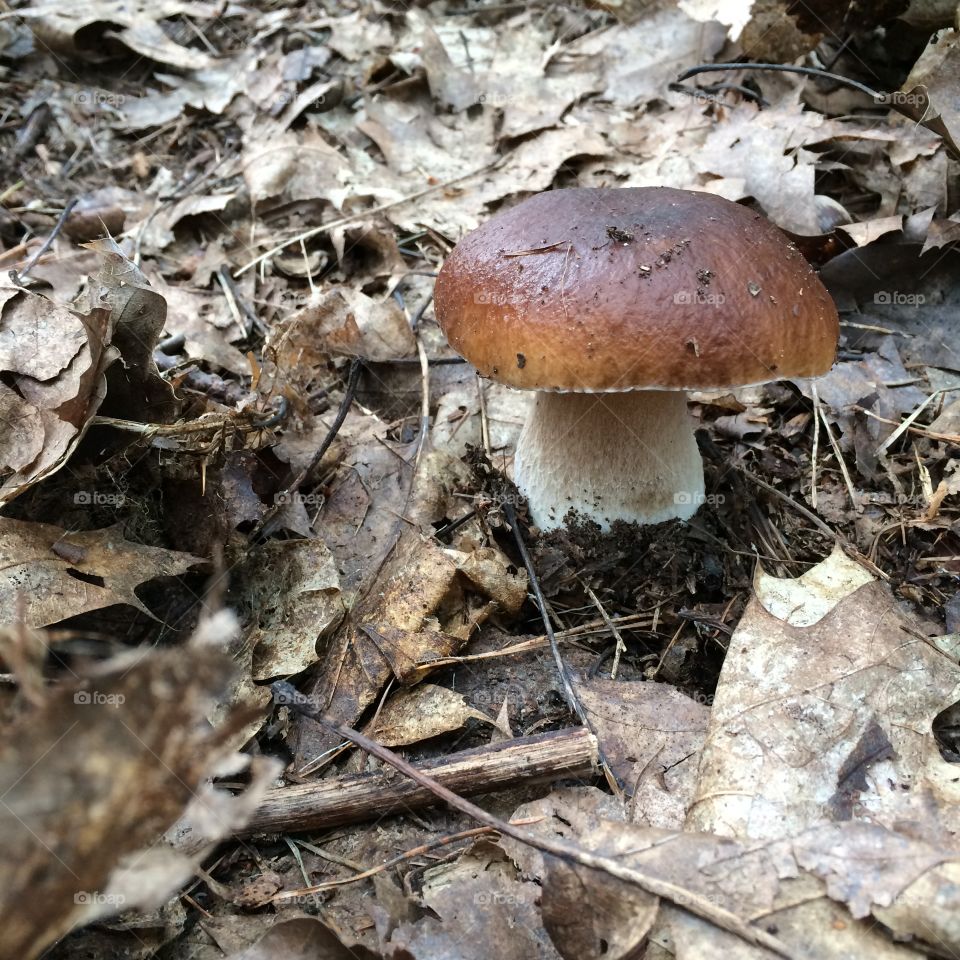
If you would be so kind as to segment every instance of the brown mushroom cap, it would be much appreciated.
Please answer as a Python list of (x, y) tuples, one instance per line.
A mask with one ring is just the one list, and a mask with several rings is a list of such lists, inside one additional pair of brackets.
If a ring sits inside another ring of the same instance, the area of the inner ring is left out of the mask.
[(461, 240), (447, 258), (435, 284), (435, 314), (452, 347), (486, 376), (521, 389), (600, 392), (639, 389), (704, 389), (823, 374), (834, 361), (839, 321), (832, 299), (802, 255), (772, 223), (747, 208), (707, 193), (655, 187), (612, 189), (561, 189), (538, 194), (499, 214)]

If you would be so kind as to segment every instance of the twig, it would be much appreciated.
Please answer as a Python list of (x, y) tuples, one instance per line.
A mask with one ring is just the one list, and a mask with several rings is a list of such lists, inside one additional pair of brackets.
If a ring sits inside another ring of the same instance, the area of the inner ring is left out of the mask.
[(849, 551), (853, 558), (876, 577), (889, 581), (891, 577), (880, 569), (851, 542), (843, 536), (831, 528), (815, 514), (775, 487), (751, 473), (745, 467), (735, 464), (735, 468), (755, 484), (766, 490), (806, 518), (824, 533)]
[(418, 468), (430, 431), (430, 403), (429, 360), (419, 332), (419, 321), (430, 299), (419, 309), (415, 318), (411, 316), (404, 297), (399, 289), (394, 290), (394, 295), (401, 307), (413, 333), (420, 367), (421, 393), (421, 412), (416, 453), (414, 459), (414, 471)]
[(898, 426), (877, 449), (878, 454), (885, 452), (904, 432), (908, 430), (915, 421), (921, 412), (938, 396), (948, 391), (936, 390), (920, 403), (914, 411), (903, 421)]
[(337, 414), (323, 441), (308, 465), (303, 469), (286, 489), (276, 496), (274, 504), (267, 510), (248, 538), (248, 542), (253, 543), (281, 509), (304, 484), (319, 464), (338, 433), (352, 404), (359, 379), (362, 362), (359, 358), (351, 362), (346, 389)]
[(492, 827), (484, 826), (443, 836), (425, 844), (420, 845), (404, 852), (376, 866), (347, 877), (318, 884), (295, 890), (284, 890), (274, 895), (266, 902), (271, 903), (278, 902), (282, 903), (307, 897), (326, 890), (367, 879), (406, 861), (422, 855), (438, 847), (446, 846), (479, 836), (497, 833)]
[(268, 330), (266, 325), (240, 294), (239, 289), (227, 266), (222, 264), (215, 273), (230, 307), (234, 311), (242, 311), (248, 325), (241, 324), (235, 312), (235, 318), (246, 338), (250, 339), (255, 331), (265, 336)]
[[(386, 769), (294, 784), (269, 790), (251, 821), (244, 829), (244, 833), (269, 833), (319, 830), (430, 806), (437, 801), (432, 792)], [(419, 772), (459, 794), (482, 794), (543, 781), (566, 778), (592, 778), (597, 775), (597, 739), (582, 727), (498, 742), (448, 755), (417, 766)]]
[(16, 286), (23, 286), (22, 281), (37, 263), (40, 258), (49, 248), (62, 229), (67, 218), (78, 202), (78, 198), (72, 198), (65, 206), (51, 232), (26, 264), (22, 271), (10, 270), (9, 275)]
[(492, 453), (490, 441), (489, 426), (487, 415), (483, 380), (477, 372), (475, 379), (478, 395), (482, 444), (486, 456), (488, 460), (492, 460)]
[(542, 592), (536, 572), (522, 535), (514, 507), (508, 500), (503, 500), (502, 507), (516, 542), (529, 578), (530, 585), (537, 603), (562, 685), (568, 707), (587, 728), (591, 726), (584, 709), (572, 687), (568, 671), (560, 653), (558, 642), (551, 622), (545, 597)]
[(782, 72), (811, 76), (823, 79), (828, 79), (857, 90), (879, 101), (889, 96), (879, 92), (855, 80), (817, 68), (768, 63), (736, 62), (720, 64), (702, 64), (688, 69), (678, 76), (677, 82), (682, 82), (696, 75), (708, 72), (718, 72), (740, 70), (752, 70)]
[[(932, 431), (928, 426), (922, 425), (910, 424), (908, 428), (909, 431), (931, 439), (945, 442), (955, 445), (960, 445), (960, 434), (948, 434)], [(903, 421), (897, 421), (878, 415), (873, 411), (857, 404), (852, 404), (851, 409), (884, 423), (895, 426), (900, 426)]]
[(614, 623), (610, 619), (600, 601), (592, 589), (582, 581), (581, 582), (587, 594), (598, 610), (605, 625), (613, 635), (616, 641), (614, 657), (614, 661), (611, 670), (611, 679), (616, 679), (621, 654), (626, 650), (626, 646), (619, 631)]
[(820, 428), (820, 402), (816, 384), (812, 383), (811, 388), (814, 411), (814, 432), (811, 459), (811, 504), (815, 510), (818, 505), (817, 475)]
[(22, 159), (37, 144), (52, 116), (52, 112), (48, 102), (44, 99), (31, 111), (23, 125), (17, 132), (13, 152), (13, 159)]
[(783, 942), (701, 895), (672, 882), (625, 865), (622, 859), (600, 855), (572, 843), (541, 835), (520, 828), (491, 814), (442, 785), (390, 750), (314, 707), (309, 698), (301, 694), (289, 683), (278, 681), (271, 685), (276, 703), (291, 707), (309, 718), (321, 723), (340, 737), (348, 739), (370, 755), (389, 765), (457, 810), (511, 838), (566, 861), (604, 872), (616, 878), (635, 885), (714, 925), (741, 938), (748, 943), (765, 948), (778, 956), (795, 960), (796, 954)]
[(819, 412), (823, 425), (844, 479), (853, 508), (857, 510), (858, 506), (858, 502), (855, 489), (846, 463), (843, 457), (837, 440), (834, 436), (825, 412), (821, 406)]
[[(928, 106), (920, 110), (907, 98), (894, 94), (879, 92), (864, 84), (841, 75), (817, 68), (767, 63), (736, 62), (723, 64), (702, 64), (686, 70), (677, 78), (679, 82), (701, 73), (734, 70), (754, 70), (790, 73), (830, 80), (863, 93), (872, 98), (877, 105), (890, 108), (939, 136), (947, 152), (956, 159), (960, 159), (960, 150), (938, 112), (928, 120), (926, 115), (930, 98), (924, 97)], [(933, 124), (940, 120), (940, 130)]]
[[(470, 662), (527, 654), (548, 644), (550, 638), (545, 634), (496, 650), (468, 655), (447, 657), (431, 661), (418, 666), (420, 673), (446, 666), (455, 666)], [(609, 629), (603, 620), (597, 619), (555, 634), (558, 641), (572, 641), (594, 633), (599, 633)], [(610, 618), (611, 623), (621, 629), (633, 629), (640, 628), (655, 632), (654, 627), (647, 614), (633, 614), (624, 617)]]
[[(569, 708), (592, 733), (596, 734), (593, 724), (577, 695), (570, 680), (569, 673), (561, 655), (557, 638), (551, 620), (551, 609), (542, 592), (534, 565), (524, 542), (513, 504), (505, 499), (502, 503), (502, 508), (513, 533), (525, 567), (539, 609), (551, 650), (563, 688), (564, 696)], [(608, 783), (614, 792), (623, 792), (624, 785), (601, 751), (599, 757), (600, 764)]]

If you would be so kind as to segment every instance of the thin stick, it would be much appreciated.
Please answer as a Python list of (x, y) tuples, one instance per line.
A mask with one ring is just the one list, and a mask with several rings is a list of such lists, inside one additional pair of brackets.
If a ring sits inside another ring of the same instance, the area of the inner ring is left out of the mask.
[(599, 612), (606, 626), (615, 638), (616, 644), (614, 656), (614, 661), (611, 670), (611, 679), (616, 679), (621, 653), (626, 651), (626, 646), (618, 629), (610, 619), (595, 593), (587, 584), (581, 581), (582, 585)]
[(858, 507), (858, 502), (856, 492), (847, 465), (840, 449), (839, 444), (833, 433), (825, 412), (821, 406), (819, 411), (827, 436), (839, 465), (846, 484), (851, 503), (855, 511)]
[(814, 509), (818, 507), (817, 473), (820, 427), (820, 403), (817, 388), (815, 384), (811, 384), (812, 397), (814, 408), (814, 433), (811, 460), (811, 504)]
[(585, 726), (591, 727), (585, 711), (570, 682), (568, 671), (560, 653), (558, 642), (552, 625), (546, 600), (542, 592), (536, 572), (521, 533), (514, 506), (508, 501), (504, 500), (502, 506), (512, 531), (528, 575), (531, 588), (538, 606), (569, 709), (576, 715)]
[(891, 434), (877, 449), (877, 453), (880, 454), (887, 450), (914, 422), (922, 411), (937, 397), (946, 391), (936, 390), (925, 399)]
[[(960, 445), (960, 434), (947, 434), (931, 431), (928, 426), (912, 424), (908, 427), (909, 431), (931, 439), (943, 441), (956, 445)], [(902, 422), (883, 417), (868, 409), (854, 403), (851, 408), (881, 422), (895, 426), (900, 426)]]
[(768, 63), (737, 62), (721, 64), (703, 64), (688, 69), (678, 76), (677, 82), (682, 82), (696, 75), (708, 72), (720, 72), (738, 70), (750, 70), (783, 72), (811, 76), (823, 79), (828, 79), (857, 90), (886, 105), (894, 106), (891, 101), (888, 105), (884, 102), (889, 95), (877, 91), (855, 80), (817, 68)]
[[(546, 634), (542, 634), (500, 649), (470, 655), (445, 657), (422, 664), (422, 670), (433, 670), (441, 667), (528, 653), (550, 643)], [(600, 619), (555, 633), (558, 641), (572, 641), (609, 628)], [(618, 618), (611, 618), (611, 624), (621, 628), (647, 627), (650, 632), (656, 632), (645, 614), (635, 614)]]
[(65, 206), (51, 232), (25, 265), (22, 271), (11, 270), (9, 274), (15, 285), (22, 286), (22, 281), (37, 263), (40, 258), (49, 248), (62, 229), (67, 218), (78, 202), (78, 198), (72, 198)]
[[(960, 151), (949, 130), (936, 112), (928, 121), (927, 114), (930, 106), (928, 97), (924, 98), (927, 104), (922, 111), (905, 97), (897, 97), (896, 93), (890, 94), (877, 91), (855, 80), (817, 68), (795, 66), (783, 64), (738, 62), (723, 64), (704, 64), (688, 69), (677, 78), (679, 82), (701, 73), (734, 70), (754, 70), (790, 73), (827, 79), (859, 91), (870, 97), (880, 106), (887, 107), (928, 129), (939, 136), (947, 152), (956, 159), (960, 159)], [(940, 129), (933, 125), (940, 120)]]
[(422, 855), (437, 847), (448, 846), (463, 840), (496, 832), (492, 827), (484, 826), (444, 836), (406, 851), (376, 866), (347, 877), (304, 887), (300, 889), (281, 891), (270, 898), (266, 903), (285, 902), (311, 896), (326, 890), (367, 879), (406, 861)]
[(300, 693), (289, 683), (278, 681), (271, 685), (276, 704), (287, 706), (322, 724), (339, 736), (348, 739), (369, 754), (389, 765), (461, 812), (511, 838), (569, 862), (605, 872), (614, 877), (635, 885), (716, 926), (788, 960), (797, 960), (797, 955), (784, 943), (764, 930), (753, 927), (745, 920), (692, 890), (637, 869), (626, 866), (621, 859), (599, 855), (572, 843), (532, 833), (495, 816), (431, 779), (406, 760), (380, 744), (314, 707), (309, 698)]
[(270, 521), (271, 522), (280, 510), (310, 477), (336, 437), (346, 417), (353, 400), (359, 379), (362, 363), (361, 359), (354, 359), (351, 363), (345, 392), (335, 419), (323, 441), (309, 463), (286, 489), (276, 496), (274, 504), (267, 510), (248, 538), (248, 542), (254, 542)]
[(484, 451), (488, 460), (492, 459), (492, 455), (489, 431), (489, 424), (487, 414), (483, 379), (476, 373), (475, 378), (478, 394), (482, 443)]

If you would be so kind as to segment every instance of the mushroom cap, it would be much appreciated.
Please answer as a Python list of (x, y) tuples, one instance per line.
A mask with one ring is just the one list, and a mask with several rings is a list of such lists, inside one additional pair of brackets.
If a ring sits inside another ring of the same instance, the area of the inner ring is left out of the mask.
[(779, 229), (754, 211), (708, 193), (660, 187), (561, 189), (538, 194), (498, 214), (461, 240), (445, 261), (435, 284), (435, 314), (451, 346), (483, 375), (520, 389), (594, 392), (645, 389), (708, 389), (823, 374), (834, 361), (839, 327), (835, 305), (807, 261)]

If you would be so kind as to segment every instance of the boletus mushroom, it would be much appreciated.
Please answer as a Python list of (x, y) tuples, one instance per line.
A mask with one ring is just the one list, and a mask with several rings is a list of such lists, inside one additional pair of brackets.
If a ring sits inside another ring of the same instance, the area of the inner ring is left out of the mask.
[(704, 499), (703, 471), (685, 391), (735, 387), (784, 378), (808, 378), (827, 372), (835, 358), (839, 317), (830, 296), (803, 256), (775, 225), (748, 208), (707, 193), (659, 188), (563, 189), (538, 194), (498, 214), (462, 239), (445, 261), (435, 285), (435, 314), (452, 347), (484, 376), (537, 395), (518, 442), (514, 467), (516, 485), (528, 500), (533, 521), (543, 530), (561, 526), (570, 508), (607, 528), (617, 519), (647, 524), (691, 517)]

